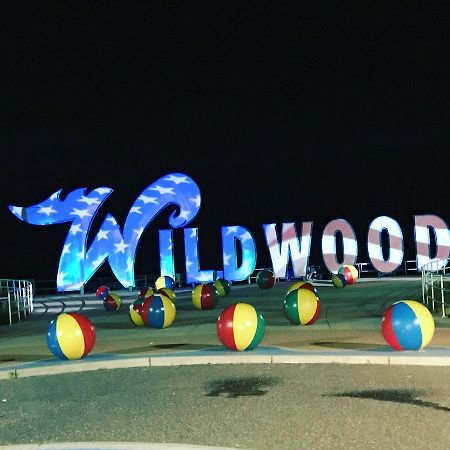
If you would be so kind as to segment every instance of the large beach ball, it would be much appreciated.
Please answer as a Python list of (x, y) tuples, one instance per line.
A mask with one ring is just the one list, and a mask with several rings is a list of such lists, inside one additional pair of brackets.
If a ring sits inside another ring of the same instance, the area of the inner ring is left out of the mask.
[(299, 288), (288, 293), (284, 301), (284, 312), (287, 319), (294, 325), (309, 325), (315, 322), (320, 315), (321, 307), (320, 301), (316, 294), (308, 289), (303, 289)]
[(230, 283), (226, 279), (220, 278), (213, 282), (213, 285), (216, 289), (219, 295), (219, 296), (223, 297), (229, 295), (230, 291), (231, 291), (231, 287)]
[(47, 330), (47, 345), (52, 354), (62, 360), (75, 360), (83, 358), (91, 351), (94, 346), (96, 337), (95, 329), (91, 321), (84, 314), (72, 312), (74, 313), (64, 313), (60, 314), (54, 319), (50, 323)]
[(434, 334), (435, 327), (434, 320), (431, 313), (423, 304), (413, 300), (402, 300), (391, 305), (384, 313), (381, 324), (381, 330), (384, 338), (391, 347), (396, 350), (418, 350), (423, 348), (429, 344)]
[(332, 283), (334, 287), (338, 288), (342, 288), (346, 286), (347, 284), (347, 282), (345, 277), (343, 274), (337, 273), (339, 274), (333, 274), (332, 277)]
[(193, 305), (196, 309), (203, 310), (207, 310), (212, 309), (218, 304), (219, 294), (215, 287), (211, 284), (199, 284), (193, 289), (192, 294), (192, 301)]
[(156, 291), (156, 293), (167, 297), (168, 298), (173, 302), (175, 303), (176, 297), (176, 295), (172, 289), (166, 288), (161, 288)]
[(109, 295), (110, 291), (109, 287), (103, 285), (99, 287), (98, 287), (95, 294), (97, 299), (102, 300), (103, 300)]
[(275, 283), (275, 277), (273, 272), (269, 270), (264, 269), (264, 270), (259, 271), (256, 277), (256, 282), (258, 286), (262, 289), (269, 289), (273, 287)]
[(257, 347), (263, 338), (265, 330), (265, 321), (263, 317), (252, 305), (245, 303), (238, 303), (230, 306), (223, 310), (217, 321), (217, 335), (223, 345), (232, 350), (240, 351), (251, 350)]
[(340, 274), (344, 276), (347, 284), (351, 284), (355, 283), (358, 277), (358, 272), (356, 268), (352, 265), (344, 265), (338, 270), (338, 274)]
[(162, 276), (158, 277), (155, 283), (156, 290), (158, 290), (162, 288), (168, 288), (174, 290), (176, 286), (175, 287), (175, 282), (170, 276), (164, 275), (166, 276)]
[(309, 290), (317, 294), (317, 290), (315, 288), (312, 283), (303, 281), (297, 281), (299, 282), (295, 282), (288, 288), (287, 293), (288, 294), (293, 291), (300, 288)]
[(114, 293), (110, 293), (103, 301), (104, 306), (107, 311), (116, 311), (120, 309), (122, 302), (120, 296)]
[(176, 308), (174, 303), (168, 298), (162, 295), (157, 294), (146, 298), (142, 304), (138, 306), (137, 310), (146, 325), (152, 328), (168, 328), (174, 321), (176, 313)]
[(132, 323), (136, 326), (140, 327), (145, 326), (145, 323), (140, 313), (140, 309), (143, 302), (143, 301), (139, 303), (134, 302), (134, 303), (129, 305), (129, 317)]

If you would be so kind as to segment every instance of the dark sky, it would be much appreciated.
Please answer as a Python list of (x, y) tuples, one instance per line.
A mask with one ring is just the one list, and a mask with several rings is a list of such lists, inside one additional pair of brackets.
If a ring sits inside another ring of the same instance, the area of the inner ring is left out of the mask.
[[(205, 269), (221, 263), (220, 225), (243, 225), (252, 231), (258, 246), (258, 266), (266, 265), (268, 253), (263, 238), (261, 223), (314, 221), (311, 263), (321, 264), (320, 241), (324, 225), (334, 218), (344, 218), (353, 225), (359, 241), (359, 262), (367, 262), (366, 244), (368, 224), (378, 215), (388, 215), (398, 221), (404, 233), (406, 258), (415, 260), (413, 227), (415, 214), (435, 213), (449, 223), (448, 198), (450, 99), (450, 10), (447, 2), (321, 2), (315, 5), (298, 2), (6, 2), (1, 4), (1, 183), (0, 216), (2, 233), (0, 277), (54, 279), (69, 224), (40, 227), (19, 222), (8, 210), (8, 205), (29, 206), (42, 201), (58, 189), (110, 187), (115, 190), (102, 208), (102, 214), (110, 212), (123, 222), (133, 202), (147, 185), (169, 172), (185, 172), (197, 182), (202, 193), (202, 210), (191, 225), (199, 228), (200, 251)], [(166, 213), (147, 230), (138, 250), (136, 275), (158, 271), (156, 229), (168, 226)], [(181, 238), (175, 251), (183, 255)]]

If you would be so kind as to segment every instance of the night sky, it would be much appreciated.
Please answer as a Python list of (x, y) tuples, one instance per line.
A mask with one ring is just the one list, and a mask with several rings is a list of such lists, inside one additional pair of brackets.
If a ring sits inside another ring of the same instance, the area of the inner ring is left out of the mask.
[[(358, 262), (367, 262), (366, 242), (369, 223), (379, 215), (388, 215), (399, 222), (405, 239), (405, 259), (414, 259), (414, 214), (436, 214), (449, 223), (450, 73), (450, 10), (447, 2), (324, 2), (313, 6), (295, 2), (6, 2), (1, 4), (1, 193), (0, 200), (1, 240), (0, 278), (56, 279), (59, 258), (70, 223), (40, 227), (19, 221), (8, 211), (8, 205), (30, 206), (40, 202), (59, 189), (110, 187), (115, 190), (100, 210), (91, 232), (93, 236), (108, 211), (123, 223), (135, 198), (153, 181), (171, 172), (183, 172), (195, 179), (203, 195), (200, 213), (189, 226), (198, 227), (202, 269), (222, 268), (221, 225), (242, 225), (252, 231), (258, 248), (258, 268), (270, 263), (261, 225), (267, 223), (314, 221), (310, 262), (323, 265), (320, 244), (323, 228), (331, 219), (344, 218), (355, 228), (359, 246)], [(157, 229), (167, 227), (168, 209), (143, 234), (136, 258), (135, 275), (159, 272)], [(175, 231), (176, 272), (183, 272), (182, 231)]]

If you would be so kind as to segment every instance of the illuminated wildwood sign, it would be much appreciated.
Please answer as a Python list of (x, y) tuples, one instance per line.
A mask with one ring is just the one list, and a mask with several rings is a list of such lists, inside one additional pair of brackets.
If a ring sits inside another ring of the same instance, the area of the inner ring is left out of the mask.
[[(213, 280), (214, 270), (201, 270), (198, 249), (198, 228), (185, 228), (198, 214), (201, 203), (201, 195), (198, 186), (189, 176), (179, 173), (171, 173), (159, 179), (147, 187), (137, 198), (131, 207), (122, 230), (116, 219), (109, 212), (88, 249), (87, 240), (91, 224), (106, 198), (114, 191), (109, 187), (100, 187), (87, 192), (86, 188), (75, 189), (62, 200), (60, 189), (40, 204), (27, 207), (9, 206), (10, 211), (22, 221), (36, 225), (49, 225), (67, 222), (71, 223), (60, 258), (57, 279), (57, 291), (70, 291), (79, 290), (107, 260), (115, 276), (124, 287), (135, 287), (134, 264), (140, 238), (148, 225), (165, 207), (176, 206), (169, 218), (170, 229), (159, 229), (160, 270), (162, 275), (175, 276), (173, 238), (173, 228), (184, 228), (184, 236), (186, 279), (188, 283), (208, 282)], [(301, 223), (283, 223), (280, 230), (276, 223), (264, 224), (263, 228), (275, 275), (284, 278), (290, 260), (296, 277), (305, 276), (310, 253), (313, 221)], [(379, 272), (388, 273), (396, 270), (403, 261), (403, 233), (398, 223), (392, 217), (380, 216), (371, 221), (368, 231), (368, 254), (372, 264)], [(252, 274), (256, 266), (256, 243), (249, 229), (239, 225), (222, 226), (223, 277), (231, 281), (242, 281)], [(415, 215), (414, 226), (418, 268), (432, 259), (447, 259), (450, 252), (450, 232), (444, 220), (435, 215)], [(354, 230), (347, 220), (337, 219), (327, 223), (322, 236), (322, 250), (324, 263), (330, 272), (335, 273), (342, 264), (352, 264), (356, 262), (358, 245)], [(337, 237), (340, 233), (342, 240), (343, 261), (338, 262), (336, 254)], [(388, 236), (388, 258), (383, 257), (382, 240), (383, 232)], [(434, 255), (430, 255), (432, 232), (434, 236), (436, 246)], [(239, 265), (236, 246), (240, 246), (242, 257)]]

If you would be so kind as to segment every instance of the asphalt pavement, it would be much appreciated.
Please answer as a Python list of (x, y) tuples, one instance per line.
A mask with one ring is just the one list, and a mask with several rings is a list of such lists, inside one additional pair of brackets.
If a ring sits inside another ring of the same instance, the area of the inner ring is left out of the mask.
[[(296, 327), (287, 322), (281, 306), (288, 284), (279, 284), (267, 291), (251, 286), (233, 287), (231, 294), (211, 311), (193, 310), (189, 290), (177, 292), (177, 316), (173, 326), (162, 330), (134, 327), (127, 315), (128, 306), (137, 296), (136, 292), (120, 292), (124, 304), (117, 313), (106, 312), (92, 294), (37, 298), (34, 316), (11, 327), (0, 327), (0, 445), (16, 449), (94, 448), (103, 449), (190, 448), (299, 449), (306, 448), (399, 449), (450, 448), (446, 430), (450, 408), (450, 325), (447, 318), (434, 314), (436, 329), (429, 347), (419, 352), (398, 352), (391, 349), (380, 334), (380, 323), (383, 311), (396, 300), (421, 298), (420, 279), (393, 279), (378, 281), (365, 281), (338, 291), (327, 284), (317, 286), (323, 312), (312, 326)], [(51, 354), (46, 345), (45, 334), (50, 320), (60, 313), (71, 311), (85, 312), (95, 325), (97, 337), (94, 349), (85, 359), (78, 361), (59, 361)], [(249, 302), (260, 310), (266, 320), (266, 332), (260, 346), (252, 352), (233, 352), (223, 347), (217, 337), (215, 323), (223, 308), (240, 300)]]

